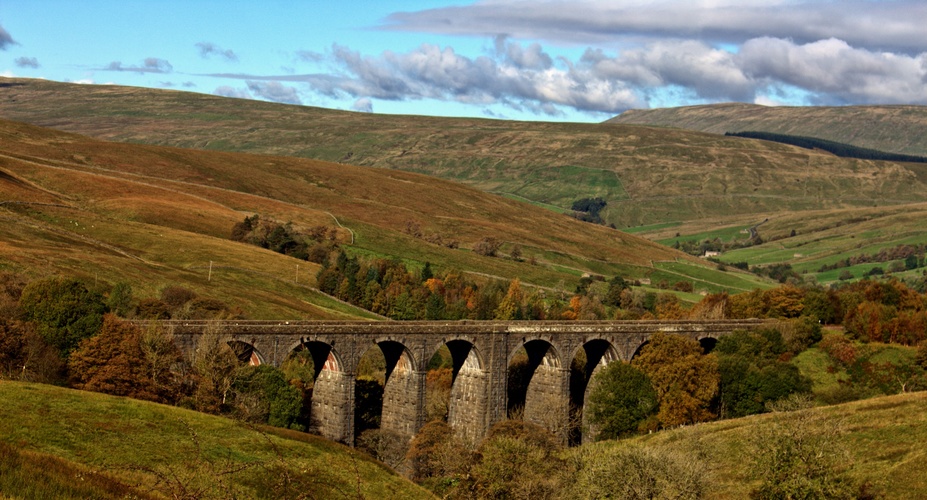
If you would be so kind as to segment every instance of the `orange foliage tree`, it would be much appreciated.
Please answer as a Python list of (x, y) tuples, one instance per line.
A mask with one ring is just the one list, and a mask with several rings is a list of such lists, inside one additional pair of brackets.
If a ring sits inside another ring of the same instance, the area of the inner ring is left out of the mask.
[(704, 355), (701, 345), (696, 341), (682, 336), (660, 333), (651, 336), (649, 343), (643, 347), (640, 354), (631, 363), (645, 373), (651, 380), (660, 402), (660, 407), (657, 417), (664, 427), (670, 427), (709, 420), (715, 417), (710, 408), (710, 403), (717, 393), (720, 380), (718, 361), (714, 354)]

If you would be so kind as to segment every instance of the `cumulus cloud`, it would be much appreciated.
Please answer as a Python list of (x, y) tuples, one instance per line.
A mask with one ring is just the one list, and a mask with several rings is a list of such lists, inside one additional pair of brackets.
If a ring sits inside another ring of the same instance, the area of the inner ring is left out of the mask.
[(318, 94), (334, 99), (353, 98), (355, 109), (365, 109), (372, 99), (399, 101), (429, 99), (474, 105), (484, 109), (505, 107), (512, 110), (550, 116), (560, 116), (566, 108), (591, 113), (611, 114), (664, 102), (668, 95), (681, 96), (688, 101), (707, 102), (738, 101), (767, 103), (800, 101), (811, 104), (881, 103), (927, 103), (927, 52), (912, 55), (855, 47), (843, 40), (832, 38), (805, 43), (774, 37), (751, 38), (736, 48), (722, 48), (702, 40), (667, 39), (635, 44), (610, 52), (600, 48), (587, 48), (577, 60), (551, 56), (539, 43), (520, 43), (505, 36), (497, 36), (485, 54), (471, 58), (455, 51), (453, 47), (424, 44), (405, 53), (387, 51), (369, 56), (337, 43), (325, 54), (308, 53), (305, 60), (318, 61), (332, 69), (328, 74), (290, 74), (280, 75), (214, 74), (208, 76), (245, 80), (252, 95), (275, 102), (301, 103), (297, 90), (282, 83), (302, 83)]
[(9, 46), (14, 45), (18, 45), (16, 41), (12, 37), (1, 25), (0, 28), (0, 50), (6, 50)]
[(455, 35), (496, 36), (502, 34), (515, 38), (584, 44), (612, 44), (617, 40), (681, 38), (699, 39), (712, 43), (741, 43), (751, 39), (765, 36), (792, 40), (800, 44), (831, 38), (841, 39), (856, 47), (917, 53), (927, 46), (927, 32), (922, 25), (927, 16), (927, 3), (920, 0), (847, 0), (838, 2), (829, 0), (669, 0), (658, 2), (638, 0), (549, 0), (540, 2), (524, 0), (486, 0), (465, 6), (444, 7), (413, 12), (400, 12), (389, 15), (381, 29)]
[(173, 66), (166, 60), (154, 57), (150, 57), (145, 59), (141, 65), (133, 66), (125, 66), (119, 61), (114, 61), (102, 69), (105, 71), (130, 72), (145, 73), (157, 73), (164, 74), (173, 72)]
[(17, 67), (26, 68), (31, 68), (36, 69), (40, 67), (38, 60), (34, 57), (20, 57), (13, 60)]
[(358, 98), (353, 104), (351, 108), (352, 110), (362, 112), (369, 113), (373, 113), (373, 105), (371, 99), (367, 98)]
[(237, 89), (233, 87), (229, 86), (220, 86), (214, 90), (213, 94), (224, 97), (247, 99), (253, 99), (252, 95), (245, 89)]
[(742, 47), (737, 57), (744, 72), (757, 81), (779, 82), (805, 89), (816, 94), (823, 103), (837, 104), (850, 103), (927, 103), (927, 87), (923, 84), (927, 76), (927, 51), (916, 56), (872, 51), (852, 47), (846, 42), (834, 38), (801, 45), (786, 40), (769, 38), (748, 40)]
[(344, 73), (328, 78), (316, 78), (307, 82), (318, 91), (333, 96), (344, 94), (356, 97), (369, 97), (388, 100), (425, 99), (450, 100), (468, 104), (486, 105), (501, 104), (516, 109), (525, 109), (537, 113), (555, 115), (561, 113), (556, 106), (568, 106), (584, 111), (615, 113), (642, 104), (627, 85), (621, 82), (598, 79), (593, 75), (568, 68), (556, 68), (538, 45), (514, 48), (511, 44), (504, 44), (494, 57), (482, 56), (471, 58), (456, 53), (453, 48), (424, 44), (417, 49), (403, 54), (387, 51), (376, 57), (365, 56), (344, 46), (333, 45), (331, 57)]
[(237, 55), (231, 49), (223, 49), (219, 46), (210, 42), (200, 42), (195, 45), (198, 49), (199, 53), (202, 58), (209, 58), (212, 56), (217, 56), (230, 62), (237, 62), (239, 59)]
[(291, 104), (302, 104), (301, 100), (295, 88), (286, 86), (276, 81), (263, 82), (259, 81), (246, 81), (248, 89), (256, 96), (270, 101)]

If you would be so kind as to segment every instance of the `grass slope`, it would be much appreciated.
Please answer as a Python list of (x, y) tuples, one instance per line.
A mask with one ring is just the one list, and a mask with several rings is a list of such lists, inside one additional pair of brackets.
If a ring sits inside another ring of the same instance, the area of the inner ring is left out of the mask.
[[(39, 498), (124, 498), (129, 493), (160, 498), (198, 491), (221, 498), (293, 498), (308, 493), (314, 498), (433, 498), (430, 494), (370, 458), (341, 445), (306, 434), (267, 428), (252, 428), (232, 420), (158, 404), (50, 386), (3, 381), (0, 386), (0, 468), (6, 468), (0, 482), (0, 491), (9, 496)], [(10, 456), (9, 445), (21, 453), (18, 465)], [(83, 480), (94, 485), (73, 485), (75, 476)], [(30, 474), (19, 483), (15, 482), (19, 473)]]
[(807, 107), (775, 107), (736, 103), (719, 104), (645, 110), (630, 110), (608, 121), (613, 124), (663, 126), (721, 134), (728, 132), (757, 131), (812, 137), (884, 151), (922, 156), (927, 154), (927, 107), (910, 105), (876, 106)]
[(635, 126), (372, 115), (234, 99), (183, 92), (111, 86), (85, 86), (34, 80), (6, 79), (0, 116), (115, 141), (294, 156), (417, 172), (459, 181), (480, 189), (565, 210), (578, 198), (600, 196), (610, 202), (602, 217), (621, 228), (734, 215), (762, 218), (786, 211), (813, 210), (891, 205), (925, 201), (927, 166), (842, 159), (823, 153), (770, 142), (725, 137), (706, 133)]
[[(788, 262), (796, 271), (805, 274), (822, 283), (837, 281), (840, 271), (847, 269), (857, 278), (876, 265), (887, 270), (892, 262), (872, 263), (818, 273), (821, 266), (859, 255), (875, 255), (881, 250), (903, 245), (927, 244), (927, 227), (923, 222), (927, 216), (927, 204), (918, 203), (891, 207), (859, 208), (820, 211), (786, 212), (772, 217), (758, 228), (760, 236), (765, 240), (763, 244), (726, 252), (717, 258), (726, 263), (747, 262), (752, 266)], [(635, 233), (671, 246), (677, 241), (715, 239), (729, 242), (749, 239), (745, 229), (761, 221), (740, 217), (732, 217), (688, 222), (670, 226), (651, 226)], [(922, 268), (911, 272), (921, 273)]]
[[(922, 472), (927, 469), (927, 452), (923, 445), (927, 440), (927, 393), (922, 392), (877, 398), (808, 410), (822, 418), (812, 420), (817, 426), (838, 423), (843, 432), (832, 445), (834, 449), (843, 448), (847, 453), (845, 463), (848, 475), (857, 483), (869, 482), (872, 490), (887, 499), (924, 498), (927, 494), (927, 477)], [(750, 492), (759, 482), (749, 474), (758, 441), (772, 423), (795, 418), (793, 413), (772, 413), (731, 420), (706, 423), (621, 441), (604, 442), (593, 446), (616, 447), (640, 445), (650, 448), (683, 454), (700, 453), (711, 466), (709, 498), (726, 499), (748, 498)]]
[[(177, 282), (241, 307), (252, 318), (334, 318), (371, 316), (322, 296), (310, 289), (319, 266), (227, 240), (232, 224), (255, 212), (306, 227), (322, 224), (338, 228), (340, 242), (352, 253), (405, 259), (411, 266), (432, 265), (503, 279), (518, 277), (527, 285), (572, 289), (584, 273), (644, 278), (655, 272), (653, 261), (688, 261), (693, 273), (704, 274), (703, 263), (641, 238), (454, 183), (416, 174), (292, 158), (106, 142), (19, 123), (0, 121), (0, 216), (8, 222), (0, 227), (0, 245), (6, 249), (0, 267), (40, 275), (62, 272), (114, 282), (140, 283), (137, 296), (152, 296), (164, 285)], [(509, 259), (481, 257), (467, 249), (485, 236), (503, 241), (503, 254), (519, 244), (524, 258), (534, 257), (539, 265)], [(424, 233), (460, 242), (460, 250), (427, 243), (404, 233), (410, 220), (420, 225)]]

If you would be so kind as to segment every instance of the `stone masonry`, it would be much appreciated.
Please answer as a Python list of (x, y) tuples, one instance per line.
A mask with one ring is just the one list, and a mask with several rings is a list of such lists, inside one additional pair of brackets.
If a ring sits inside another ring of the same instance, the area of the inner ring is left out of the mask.
[(569, 365), (582, 348), (586, 354), (586, 376), (613, 361), (629, 361), (656, 331), (683, 335), (704, 342), (740, 329), (754, 329), (769, 323), (759, 320), (716, 321), (481, 322), (475, 321), (441, 322), (227, 321), (164, 321), (181, 350), (190, 358), (207, 334), (219, 335), (225, 342), (246, 344), (251, 361), (279, 366), (293, 351), (309, 349), (316, 368), (316, 378), (312, 398), (310, 431), (336, 441), (353, 444), (354, 385), (358, 362), (367, 350), (377, 345), (383, 352), (387, 366), (381, 427), (412, 437), (425, 422), (425, 380), (428, 362), (441, 346), (447, 345), (454, 363), (448, 422), (459, 434), (475, 441), (483, 438), (492, 425), (508, 417), (508, 368), (517, 351), (524, 346), (531, 371), (526, 393), (513, 397), (523, 398), (523, 419), (545, 426), (566, 440), (571, 406), (581, 406), (588, 388), (572, 389), (579, 394), (571, 394)]

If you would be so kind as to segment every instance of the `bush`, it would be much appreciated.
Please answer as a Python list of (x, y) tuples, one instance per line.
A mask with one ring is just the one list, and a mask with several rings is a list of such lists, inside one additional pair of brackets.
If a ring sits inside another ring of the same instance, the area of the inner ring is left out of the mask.
[(500, 241), (492, 237), (484, 237), (474, 245), (473, 250), (477, 255), (495, 257), (502, 244)]

